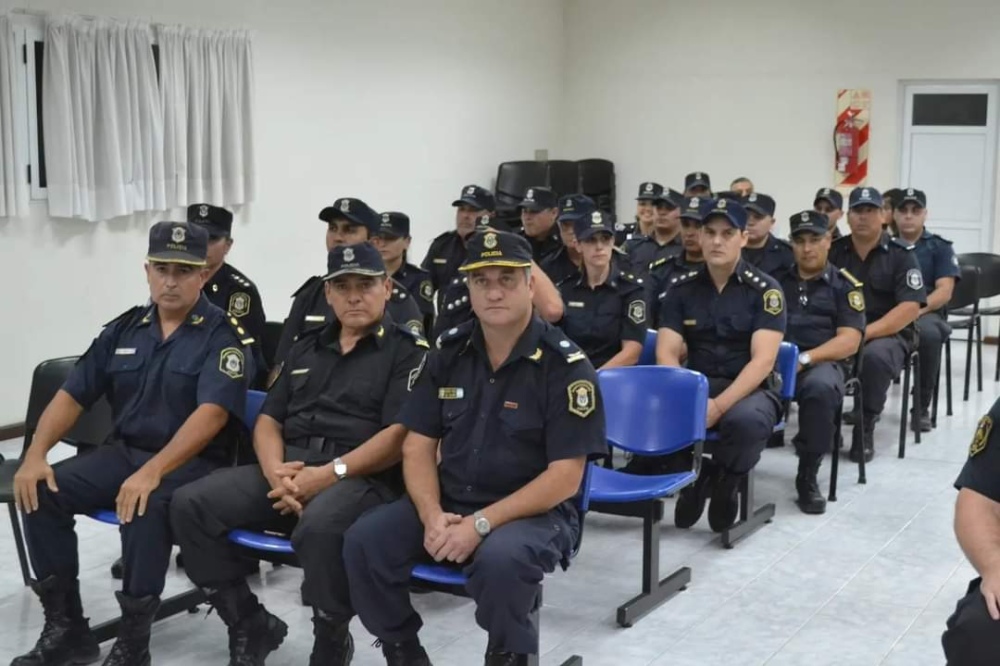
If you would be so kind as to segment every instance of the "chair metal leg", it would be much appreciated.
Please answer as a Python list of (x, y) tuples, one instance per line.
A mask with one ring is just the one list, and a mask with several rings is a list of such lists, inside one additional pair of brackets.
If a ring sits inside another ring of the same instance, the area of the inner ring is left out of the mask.
[[(946, 338), (944, 345), (945, 360), (946, 370), (945, 374), (946, 396), (946, 416), (953, 416), (953, 395), (951, 369), (951, 351), (950, 338)], [(968, 385), (966, 385), (966, 396), (968, 389)]]
[(900, 428), (898, 448), (898, 456), (900, 459), (905, 458), (906, 438), (906, 430), (908, 425), (911, 372), (911, 364), (908, 358), (904, 368), (903, 378), (902, 411), (900, 421)]
[[(977, 387), (979, 392), (982, 392), (983, 388), (982, 381), (983, 383), (982, 341), (981, 318), (977, 316), (976, 318), (977, 338), (976, 344), (977, 358)], [(971, 340), (971, 332), (970, 334), (970, 342)]]
[[(855, 424), (852, 431), (852, 441), (856, 442), (863, 443), (863, 385), (859, 383), (855, 390), (855, 401), (853, 406), (855, 417)], [(867, 484), (866, 469), (866, 463), (862, 448), (862, 455), (860, 456), (858, 465), (859, 471), (858, 484)]]
[(623, 627), (630, 627), (641, 618), (665, 602), (677, 593), (684, 590), (691, 580), (691, 569), (687, 567), (679, 569), (664, 579), (659, 579), (660, 533), (660, 526), (663, 510), (662, 501), (648, 502), (648, 509), (643, 517), (643, 559), (642, 592), (638, 595), (618, 607), (616, 619), (618, 624)]
[(751, 509), (754, 505), (754, 474), (752, 469), (743, 479), (739, 493), (740, 497), (740, 518), (736, 523), (721, 533), (721, 543), (727, 549), (731, 549), (740, 540), (748, 536), (759, 529), (765, 524), (771, 522), (775, 514), (775, 506), (772, 502), (755, 509)]
[(932, 401), (930, 417), (932, 428), (936, 428), (937, 422), (938, 407), (940, 386), (940, 372), (935, 379), (935, 383), (932, 395)]
[(12, 530), (24, 585), (29, 586), (31, 579), (31, 572), (27, 556), (23, 534), (20, 525), (18, 512), (14, 503), (9, 503), (8, 506)]
[(842, 418), (842, 414), (838, 411), (836, 422), (837, 424), (835, 431), (831, 454), (831, 467), (828, 497), (829, 502), (837, 502), (837, 487), (839, 468), (840, 451), (842, 443), (842, 436), (840, 430)]
[(965, 370), (964, 377), (964, 389), (963, 400), (968, 401), (969, 391), (970, 393), (972, 357), (973, 347), (972, 332), (971, 326), (967, 337)]
[[(916, 352), (911, 356), (911, 360), (913, 367), (913, 388), (912, 392), (914, 413), (922, 414), (922, 405), (921, 401), (922, 397), (921, 363), (920, 354)], [(919, 426), (919, 416), (915, 422), (917, 427), (914, 430), (916, 444), (921, 444), (922, 432)]]
[[(160, 620), (171, 616), (190, 611), (197, 606), (205, 602), (206, 598), (203, 592), (198, 588), (194, 588), (163, 600), (155, 616), (154, 621)], [(93, 632), (99, 643), (102, 643), (117, 637), (122, 617), (117, 617), (92, 627)]]

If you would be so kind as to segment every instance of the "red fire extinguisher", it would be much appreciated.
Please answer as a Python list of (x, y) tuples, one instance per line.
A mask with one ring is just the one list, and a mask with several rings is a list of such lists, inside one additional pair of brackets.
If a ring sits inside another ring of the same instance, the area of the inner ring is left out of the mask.
[(854, 121), (855, 113), (849, 110), (844, 119), (838, 123), (834, 133), (834, 143), (836, 159), (836, 169), (839, 173), (848, 174), (852, 173), (858, 164), (860, 145), (860, 132)]

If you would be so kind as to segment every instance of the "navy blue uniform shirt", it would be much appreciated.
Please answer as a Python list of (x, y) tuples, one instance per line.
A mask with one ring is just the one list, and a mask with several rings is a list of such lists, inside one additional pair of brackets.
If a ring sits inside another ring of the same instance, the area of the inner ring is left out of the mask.
[(768, 233), (768, 239), (762, 248), (743, 247), (743, 259), (768, 274), (773, 276), (777, 272), (794, 263), (794, 255), (791, 244)]
[(623, 341), (633, 341), (643, 344), (649, 323), (646, 290), (643, 279), (622, 271), (612, 264), (608, 279), (596, 288), (590, 287), (582, 270), (559, 284), (558, 288), (564, 304), (564, 317), (557, 323), (567, 336), (585, 352), (595, 368), (599, 368), (621, 351)]
[[(177, 431), (198, 407), (205, 404), (217, 405), (237, 419), (242, 419), (249, 380), (255, 370), (250, 348), (241, 341), (240, 334), (223, 311), (215, 306), (202, 294), (184, 323), (166, 340), (162, 340), (156, 305), (131, 310), (107, 325), (78, 363), (62, 388), (87, 410), (106, 394), (115, 419), (114, 436), (129, 446), (156, 453), (169, 443)], [(218, 437), (201, 453), (205, 457), (220, 459), (227, 455), (225, 438)]]
[(937, 280), (944, 277), (953, 277), (957, 280), (960, 279), (961, 273), (957, 257), (952, 246), (952, 242), (930, 232), (925, 228), (921, 236), (914, 245), (914, 251), (917, 257), (921, 270), (925, 287), (928, 292), (933, 291)]
[(441, 234), (433, 240), (420, 267), (429, 273), (433, 290), (437, 292), (449, 284), (458, 274), (458, 268), (464, 261), (466, 257), (466, 249), (465, 242), (455, 229)]
[(647, 275), (651, 268), (652, 264), (660, 260), (683, 254), (684, 250), (679, 232), (671, 241), (665, 244), (661, 244), (652, 236), (642, 236), (634, 237), (625, 242), (623, 250), (628, 256), (631, 268), (634, 273), (640, 275)]
[(683, 252), (680, 254), (655, 261), (650, 265), (649, 275), (645, 280), (647, 288), (647, 301), (650, 307), (648, 319), (650, 328), (655, 328), (659, 319), (659, 304), (665, 293), (671, 279), (676, 276), (700, 268), (705, 262), (692, 262), (688, 260)]
[(224, 263), (204, 286), (203, 291), (211, 303), (239, 320), (241, 326), (246, 329), (254, 340), (252, 344), (257, 373), (266, 373), (263, 354), (263, 345), (266, 317), (261, 298), (256, 285), (243, 274), (228, 263)]
[(721, 294), (716, 288), (705, 265), (670, 279), (666, 293), (660, 303), (658, 328), (668, 328), (683, 336), (688, 348), (687, 367), (711, 378), (735, 379), (751, 359), (751, 339), (754, 332), (761, 329), (784, 332), (786, 327), (786, 311), (783, 292), (775, 279), (741, 259)]
[(802, 280), (795, 265), (780, 271), (775, 276), (787, 298), (787, 325), (785, 339), (797, 345), (801, 351), (810, 350), (834, 338), (838, 328), (849, 327), (863, 332), (865, 325), (865, 306), (862, 284), (843, 269), (839, 269), (828, 263), (823, 273), (809, 280)]
[(501, 368), (492, 371), (479, 323), (473, 320), (446, 332), (437, 341), (423, 371), (401, 413), (400, 422), (409, 429), (426, 436), (441, 439), (438, 471), (444, 506), (477, 510), (508, 496), (539, 476), (552, 461), (582, 457), (594, 458), (607, 454), (604, 412), (594, 369), (582, 351), (557, 328), (534, 316)]
[(557, 223), (553, 223), (552, 227), (544, 238), (538, 239), (527, 236), (523, 228), (519, 229), (515, 232), (527, 240), (531, 246), (533, 258), (537, 265), (542, 267), (552, 259), (563, 246)]
[(829, 256), (829, 262), (840, 268), (844, 268), (863, 283), (867, 322), (871, 323), (881, 318), (901, 302), (917, 302), (922, 308), (926, 303), (926, 294), (923, 276), (912, 245), (892, 238), (884, 232), (878, 244), (862, 262), (854, 248), (851, 235), (844, 236), (833, 242)]
[(423, 317), (424, 332), (428, 333), (434, 317), (434, 289), (428, 272), (412, 264), (404, 262), (400, 267), (391, 277), (405, 289), (414, 300)]
[(996, 425), (1000, 417), (1000, 399), (998, 399), (987, 414), (980, 419), (969, 449), (969, 456), (955, 483), (957, 489), (968, 488), (1000, 504), (1000, 431)]

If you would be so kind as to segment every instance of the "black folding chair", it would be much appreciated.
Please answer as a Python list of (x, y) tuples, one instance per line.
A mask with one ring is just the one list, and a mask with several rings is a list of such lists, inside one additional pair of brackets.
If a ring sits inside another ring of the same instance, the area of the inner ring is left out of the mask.
[(584, 159), (578, 161), (580, 192), (592, 198), (600, 209), (607, 212), (614, 212), (616, 201), (616, 178), (613, 162), (603, 159)]
[(284, 325), (283, 322), (265, 321), (264, 335), (262, 343), (262, 349), (265, 361), (269, 369), (273, 367), (275, 357)]
[[(920, 386), (920, 356), (917, 350), (918, 345), (915, 327), (912, 331), (913, 339), (908, 350), (903, 372), (903, 391), (901, 407), (898, 453), (898, 458), (905, 458), (907, 431), (910, 416), (909, 403), (911, 391), (911, 374), (912, 376), (912, 391), (914, 404), (919, 404)], [(915, 443), (921, 443), (921, 432), (919, 427), (914, 429)]]
[(547, 177), (546, 184), (551, 188), (560, 196), (579, 193), (580, 189), (579, 184), (579, 167), (577, 161), (563, 160), (551, 160), (546, 163)]
[(516, 208), (529, 188), (545, 185), (548, 181), (546, 162), (536, 161), (512, 161), (501, 163), (498, 168), (495, 190), (497, 211), (496, 215), (500, 222), (512, 229), (517, 228), (520, 224)]
[[(978, 312), (979, 318), (976, 323), (976, 343), (981, 357), (982, 335), (982, 317), (1000, 317), (1000, 306), (983, 307), (981, 300), (1000, 296), (1000, 255), (988, 253), (966, 253), (958, 256), (960, 266), (974, 266), (980, 268), (980, 274), (978, 280)], [(950, 311), (951, 315), (961, 317), (973, 316), (972, 306), (968, 306), (958, 310)], [(1000, 354), (998, 354), (994, 381), (1000, 381)], [(981, 374), (978, 378), (978, 391), (983, 392)]]
[[(863, 350), (865, 342), (863, 330), (858, 350), (849, 363), (849, 370), (845, 385), (845, 396), (853, 399), (851, 412), (853, 413), (852, 442), (861, 442), (863, 430), (862, 422), (863, 390), (860, 377), (863, 363)], [(841, 430), (843, 407), (843, 402), (836, 416), (836, 428), (833, 447), (831, 454), (831, 472), (829, 484), (828, 501), (837, 502), (837, 491), (840, 451), (843, 445)], [(858, 484), (867, 484), (865, 455), (861, 455), (858, 464), (859, 469)]]
[[(946, 309), (947, 321), (952, 330), (966, 330), (966, 359), (964, 381), (963, 401), (968, 401), (970, 393), (973, 341), (974, 332), (979, 326), (979, 298), (981, 269), (975, 265), (962, 264), (960, 259), (961, 278), (957, 283)], [(951, 358), (951, 340), (949, 335), (944, 342), (945, 363), (946, 413), (949, 416), (953, 415), (953, 400)], [(932, 425), (937, 426), (937, 420), (940, 377), (940, 372), (935, 381), (931, 417)], [(982, 384), (982, 346), (975, 344), (977, 353), (977, 373), (980, 389)], [(951, 317), (955, 312), (967, 312), (970, 314), (957, 318)]]
[[(79, 357), (74, 356), (44, 361), (36, 367), (33, 375), (26, 418), (24, 443), (19, 461), (3, 461), (0, 488), (0, 497), (8, 506), (24, 583), (28, 585), (31, 578), (22, 534), (13, 495), (13, 476), (33, 439), (42, 413), (70, 375)], [(114, 421), (110, 406), (102, 397), (93, 407), (82, 414), (72, 429), (61, 441), (77, 448), (78, 453), (84, 453), (103, 444), (113, 430)], [(193, 609), (205, 600), (203, 593), (196, 588), (163, 600), (155, 616), (157, 620)], [(117, 637), (121, 618), (119, 617), (94, 626), (92, 630), (100, 643)]]

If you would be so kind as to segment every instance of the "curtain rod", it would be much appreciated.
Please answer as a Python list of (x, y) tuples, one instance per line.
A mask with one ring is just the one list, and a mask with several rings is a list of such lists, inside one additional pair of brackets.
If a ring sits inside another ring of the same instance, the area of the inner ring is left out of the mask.
[[(16, 8), (11, 11), (14, 14), (46, 18), (55, 15), (51, 12), (31, 9), (20, 8)], [(94, 15), (74, 14), (70, 15), (86, 20), (98, 20), (102, 18)], [(150, 26), (155, 28), (166, 27), (165, 24), (150, 22)], [(103, 17), (113, 20), (124, 20), (111, 17)], [(142, 19), (131, 19), (134, 20), (144, 20)]]

